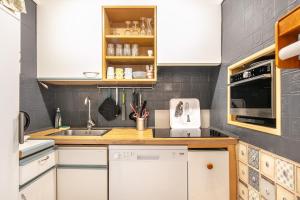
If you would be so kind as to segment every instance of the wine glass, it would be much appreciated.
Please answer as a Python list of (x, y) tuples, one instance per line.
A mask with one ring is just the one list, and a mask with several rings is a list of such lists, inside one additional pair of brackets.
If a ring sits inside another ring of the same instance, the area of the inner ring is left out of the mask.
[(126, 35), (130, 35), (131, 33), (130, 27), (131, 21), (125, 21), (126, 27), (124, 34)]
[(141, 23), (140, 27), (141, 31), (140, 29), (140, 35), (146, 35), (146, 28), (145, 21), (145, 17), (141, 17), (140, 19)]

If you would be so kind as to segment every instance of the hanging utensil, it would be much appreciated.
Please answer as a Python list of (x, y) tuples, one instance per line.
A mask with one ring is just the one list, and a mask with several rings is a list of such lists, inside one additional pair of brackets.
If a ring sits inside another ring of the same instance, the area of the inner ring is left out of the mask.
[(122, 91), (122, 109), (121, 113), (122, 115), (122, 119), (123, 121), (126, 120), (126, 97), (124, 89)]
[(118, 88), (116, 88), (116, 95), (115, 99), (116, 103), (114, 111), (116, 117), (121, 114), (121, 109), (118, 104)]

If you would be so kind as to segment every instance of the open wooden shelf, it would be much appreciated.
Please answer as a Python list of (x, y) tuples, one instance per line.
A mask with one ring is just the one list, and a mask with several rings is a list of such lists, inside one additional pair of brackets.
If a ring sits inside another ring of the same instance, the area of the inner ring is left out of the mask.
[(153, 64), (155, 60), (155, 57), (151, 56), (106, 56), (106, 61), (110, 63), (111, 64), (132, 64), (130, 65), (137, 64)]
[[(143, 85), (148, 84), (154, 84), (157, 80), (157, 50), (156, 46), (157, 38), (156, 30), (157, 24), (156, 19), (156, 6), (103, 6), (103, 31), (102, 35), (103, 39), (102, 48), (102, 79), (101, 84), (112, 85), (129, 85), (133, 84), (135, 85), (139, 84)], [(154, 71), (154, 79), (138, 79), (124, 80), (126, 79), (118, 80), (109, 80), (106, 78), (107, 74), (107, 67), (110, 66), (117, 68), (131, 68), (135, 71), (146, 71), (146, 65), (153, 65)], [(124, 31), (126, 28), (125, 21), (140, 21), (140, 17), (152, 18), (152, 23), (153, 35), (125, 35)], [(139, 48), (139, 56), (106, 56), (108, 43), (117, 44), (131, 44), (138, 44)], [(147, 50), (153, 50), (153, 56), (147, 56)]]
[(134, 35), (106, 35), (105, 37), (107, 42), (110, 43), (127, 43), (132, 44), (136, 43), (140, 45), (146, 46), (151, 45), (153, 45), (154, 39), (155, 39), (154, 36), (150, 36)]
[(263, 126), (246, 123), (240, 122), (236, 120), (236, 116), (230, 114), (230, 77), (231, 75), (240, 71), (244, 70), (247, 65), (252, 62), (256, 61), (256, 60), (265, 56), (275, 56), (275, 44), (274, 44), (242, 60), (228, 67), (227, 94), (227, 123), (231, 125), (237, 126), (254, 130), (258, 131), (275, 135), (281, 135), (281, 71), (280, 69), (276, 69), (276, 103), (276, 128), (274, 128)]
[(300, 68), (300, 61), (297, 56), (285, 60), (281, 60), (279, 57), (279, 51), (283, 48), (297, 41), (298, 41), (298, 36), (300, 33), (300, 6), (298, 6), (287, 14), (278, 20), (275, 27), (276, 52), (276, 63), (277, 67), (282, 68)]

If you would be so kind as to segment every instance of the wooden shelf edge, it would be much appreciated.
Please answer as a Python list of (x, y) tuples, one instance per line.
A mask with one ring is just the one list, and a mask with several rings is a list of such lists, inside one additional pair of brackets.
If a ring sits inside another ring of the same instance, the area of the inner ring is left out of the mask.
[(106, 35), (105, 38), (112, 39), (154, 39), (154, 36), (147, 35), (143, 36), (145, 35)]
[(156, 58), (153, 56), (106, 56), (106, 58), (105, 56), (106, 60), (153, 60)]
[(105, 79), (101, 80), (74, 80), (62, 80), (64, 79), (57, 80), (38, 79), (39, 82), (42, 82), (51, 85), (68, 85), (72, 86), (89, 85), (97, 85), (102, 86), (100, 85), (111, 86), (139, 86), (139, 85), (143, 86), (148, 85), (152, 85), (156, 84), (157, 80), (155, 79), (142, 79), (122, 80), (109, 80)]
[(244, 123), (230, 120), (229, 121), (228, 119), (227, 124), (249, 129), (259, 131), (259, 132), (271, 134), (279, 136), (281, 135), (281, 130), (278, 128), (273, 128), (267, 127), (256, 125)]

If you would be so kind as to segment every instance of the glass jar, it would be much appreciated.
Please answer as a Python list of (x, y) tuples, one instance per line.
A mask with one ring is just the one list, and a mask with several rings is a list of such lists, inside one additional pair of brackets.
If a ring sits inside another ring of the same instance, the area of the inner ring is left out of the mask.
[(107, 55), (110, 56), (114, 56), (115, 54), (114, 44), (110, 43), (109, 42), (107, 49)]
[(133, 56), (138, 56), (139, 54), (139, 48), (138, 44), (134, 44), (132, 45), (131, 54)]
[(122, 44), (116, 44), (116, 56), (123, 56), (123, 53)]
[(124, 48), (123, 52), (124, 56), (131, 56), (131, 53), (130, 44), (124, 44)]

